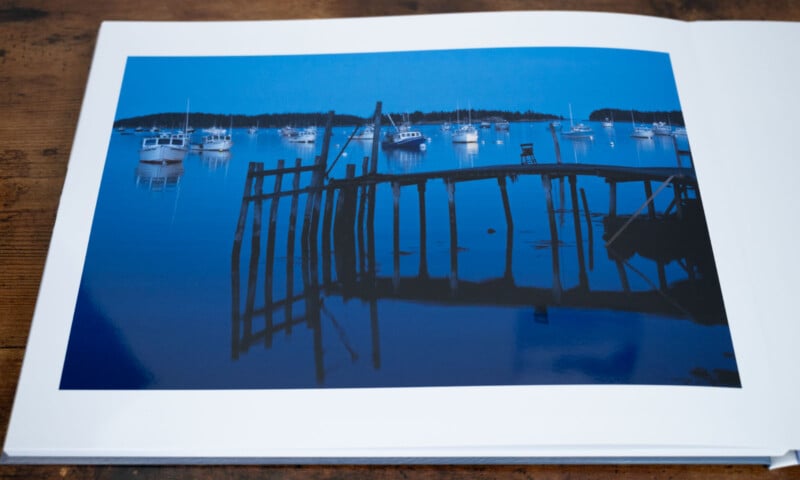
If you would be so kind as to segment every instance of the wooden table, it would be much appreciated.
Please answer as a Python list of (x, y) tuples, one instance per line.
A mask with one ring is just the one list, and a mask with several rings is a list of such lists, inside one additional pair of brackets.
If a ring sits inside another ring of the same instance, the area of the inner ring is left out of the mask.
[[(11, 406), (71, 148), (98, 28), (102, 20), (236, 20), (318, 18), (502, 10), (546, 9), (591, 10), (653, 15), (687, 20), (736, 19), (800, 20), (800, 2), (763, 0), (727, 2), (711, 2), (703, 0), (589, 0), (585, 1), (531, 0), (375, 0), (371, 1), (339, 0), (297, 0), (278, 2), (187, 0), (179, 2), (152, 0), (91, 2), (62, 0), (4, 0), (0, 6), (0, 183), (0, 430), (4, 439)], [(0, 466), (1, 478), (410, 478), (445, 479), (505, 478), (509, 479), (586, 477), (605, 478), (800, 478), (800, 468), (771, 472), (760, 466), (653, 466), (607, 465), (599, 466), (216, 466), (212, 467), (190, 466)]]

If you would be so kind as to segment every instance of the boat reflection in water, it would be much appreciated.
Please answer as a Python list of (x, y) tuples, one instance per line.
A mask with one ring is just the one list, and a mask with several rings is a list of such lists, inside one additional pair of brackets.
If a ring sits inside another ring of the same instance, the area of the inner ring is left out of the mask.
[(416, 171), (424, 161), (425, 155), (425, 151), (418, 150), (396, 149), (386, 150), (387, 171), (393, 173), (399, 173)]
[(184, 172), (184, 167), (182, 162), (159, 163), (143, 162), (141, 160), (135, 170), (135, 181), (137, 187), (144, 188), (151, 190), (156, 191), (177, 187)]
[(231, 151), (204, 151), (200, 154), (201, 162), (210, 170), (214, 170), (227, 167), (232, 156)]
[(479, 152), (479, 147), (478, 143), (455, 143), (453, 147), (458, 163), (458, 168), (468, 168), (474, 166), (476, 160)]

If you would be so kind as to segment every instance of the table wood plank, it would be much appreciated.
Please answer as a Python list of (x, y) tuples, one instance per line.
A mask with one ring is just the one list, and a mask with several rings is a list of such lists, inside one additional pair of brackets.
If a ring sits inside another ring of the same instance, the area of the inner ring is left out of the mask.
[[(587, 10), (651, 15), (688, 20), (735, 19), (800, 20), (800, 2), (759, 0), (715, 3), (707, 0), (585, 0), (380, 0), (363, 3), (355, 0), (297, 0), (281, 2), (186, 0), (179, 2), (153, 0), (88, 2), (76, 0), (18, 0), (0, 2), (0, 225), (0, 437), (4, 438), (28, 333), (92, 57), (98, 29), (102, 20), (236, 20), (318, 18), (511, 10)], [(709, 479), (800, 478), (798, 468), (771, 472), (759, 466), (619, 465), (581, 466), (201, 466), (4, 466), (0, 466), (0, 478), (190, 479), (322, 479), (347, 478), (396, 479), (471, 479), (661, 478)]]

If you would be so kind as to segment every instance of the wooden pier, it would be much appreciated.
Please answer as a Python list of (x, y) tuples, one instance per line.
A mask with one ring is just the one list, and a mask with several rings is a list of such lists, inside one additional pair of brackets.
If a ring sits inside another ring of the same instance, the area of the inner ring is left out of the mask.
[[(482, 304), (502, 306), (529, 306), (537, 312), (551, 305), (575, 308), (605, 309), (671, 315), (707, 324), (725, 323), (718, 286), (699, 284), (692, 287), (666, 282), (663, 259), (654, 259), (658, 264), (658, 280), (644, 279), (652, 288), (646, 291), (632, 291), (628, 275), (647, 277), (629, 264), (629, 228), (641, 229), (643, 220), (654, 224), (666, 218), (680, 223), (687, 203), (698, 202), (696, 177), (690, 168), (640, 167), (530, 162), (409, 174), (377, 173), (377, 135), (370, 156), (363, 159), (358, 173), (356, 164), (347, 164), (344, 178), (325, 178), (333, 168), (328, 166), (329, 124), (321, 153), (312, 165), (303, 165), (298, 158), (291, 167), (279, 159), (275, 168), (265, 169), (262, 163), (249, 164), (232, 253), (232, 356), (236, 358), (257, 342), (269, 347), (277, 333), (288, 335), (301, 324), (312, 330), (318, 383), (324, 383), (325, 371), (322, 345), (323, 323), (331, 323), (336, 332), (336, 319), (324, 310), (324, 297), (332, 295), (369, 302), (373, 368), (380, 368), (378, 300), (389, 298), (447, 304)], [(498, 184), (506, 227), (505, 269), (502, 278), (481, 282), (460, 280), (458, 260), (457, 183), (492, 180)], [(516, 286), (513, 271), (514, 223), (508, 191), (508, 179), (514, 181), (523, 176), (540, 177), (549, 226), (553, 281), (550, 289)], [(609, 258), (616, 263), (621, 291), (592, 291), (588, 273), (594, 265), (594, 238), (586, 192), (578, 186), (581, 177), (602, 178), (608, 186), (609, 198), (604, 239)], [(449, 223), (449, 275), (433, 279), (428, 269), (426, 195), (429, 182), (444, 182)], [(418, 198), (419, 266), (415, 277), (400, 275), (400, 199), (403, 189), (413, 187)], [(378, 275), (375, 240), (376, 189), (383, 184), (391, 189), (392, 205), (383, 208), (392, 212), (392, 275)], [(560, 245), (555, 204), (558, 200), (564, 215), (565, 180), (568, 184), (578, 270), (577, 286), (566, 289), (562, 285)], [(286, 247), (285, 298), (274, 298), (274, 266), (278, 205), (287, 196), (290, 200)], [(616, 200), (618, 184), (640, 182), (646, 201), (634, 212), (620, 212)], [(241, 250), (248, 218), (251, 218), (251, 248), (243, 306), (240, 286)], [(300, 240), (302, 290), (295, 291), (295, 241), (299, 199), (305, 198)], [(262, 306), (255, 306), (261, 250), (262, 215), (268, 207)], [(662, 212), (656, 212), (654, 198), (669, 187), (673, 192), (672, 203)], [(688, 281), (695, 281), (697, 267), (689, 257), (679, 265), (687, 271)], [(554, 180), (560, 183), (560, 199), (554, 198)], [(283, 189), (284, 178), (292, 178), (291, 188)], [(254, 328), (254, 318), (263, 318), (263, 326)], [(376, 125), (380, 120), (380, 103), (375, 114)], [(346, 337), (339, 332), (340, 340), (346, 345)]]

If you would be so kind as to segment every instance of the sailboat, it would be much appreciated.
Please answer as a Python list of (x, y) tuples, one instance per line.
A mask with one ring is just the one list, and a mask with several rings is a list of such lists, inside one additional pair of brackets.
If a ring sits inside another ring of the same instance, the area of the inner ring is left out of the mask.
[[(199, 150), (204, 151), (229, 151), (233, 145), (232, 136), (226, 129), (215, 127), (202, 130), (206, 135), (202, 137)], [(231, 119), (231, 132), (232, 130), (232, 117)]]
[(631, 134), (631, 138), (648, 139), (652, 139), (654, 134), (653, 129), (644, 125), (636, 125), (634, 115), (632, 110), (631, 115), (633, 130)]
[(613, 113), (612, 111), (610, 118), (609, 117), (605, 117), (603, 121), (601, 122), (601, 126), (604, 128), (614, 128)]
[(593, 131), (591, 127), (583, 123), (575, 124), (573, 120), (573, 115), (572, 111), (571, 104), (569, 104), (570, 122), (570, 129), (566, 131), (562, 131), (562, 137), (569, 139), (593, 139)]
[(455, 129), (452, 134), (452, 143), (477, 143), (478, 139), (478, 131), (471, 123), (471, 108), (469, 108), (469, 119), (467, 124), (460, 124), (460, 117), (458, 116), (459, 112), (457, 108), (457, 123)]

